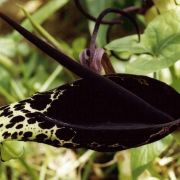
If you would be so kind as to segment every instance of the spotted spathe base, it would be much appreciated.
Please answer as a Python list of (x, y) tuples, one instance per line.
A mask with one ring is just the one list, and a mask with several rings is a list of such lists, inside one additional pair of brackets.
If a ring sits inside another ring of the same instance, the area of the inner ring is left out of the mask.
[[(155, 120), (148, 117), (144, 120), (139, 118), (138, 119), (134, 118), (131, 107), (124, 109), (123, 102), (120, 102), (116, 97), (102, 89), (98, 85), (92, 88), (91, 84), (92, 82), (85, 80), (79, 80), (71, 84), (67, 84), (50, 91), (41, 93), (37, 93), (31, 97), (20, 102), (5, 106), (0, 108), (0, 141), (11, 140), (33, 141), (47, 144), (58, 147), (78, 148), (83, 147), (101, 151), (113, 151), (126, 149), (155, 141), (165, 136), (176, 129), (180, 123), (179, 121), (171, 122), (159, 122), (158, 119)], [(117, 83), (131, 91), (157, 108), (158, 108), (176, 118), (180, 117), (179, 105), (180, 99), (179, 94), (170, 87), (160, 82), (144, 76), (124, 75), (109, 75), (108, 77)], [(139, 115), (141, 118), (141, 114), (136, 114)]]

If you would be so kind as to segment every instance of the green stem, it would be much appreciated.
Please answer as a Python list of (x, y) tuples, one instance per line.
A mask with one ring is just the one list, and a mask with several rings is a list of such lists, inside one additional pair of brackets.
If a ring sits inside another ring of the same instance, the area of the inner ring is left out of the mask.
[(0, 55), (0, 64), (3, 66), (8, 70), (9, 70), (14, 76), (16, 71), (14, 70), (17, 70), (13, 67), (15, 66), (12, 60), (5, 56), (1, 54)]
[(0, 165), (0, 179), (3, 180), (7, 180), (6, 175), (5, 177), (6, 168), (5, 170), (5, 166), (2, 162)]
[[(61, 44), (59, 42), (44, 29), (40, 24), (35, 21), (34, 20), (31, 16), (22, 6), (18, 5), (20, 7), (27, 17), (36, 31), (51, 44), (56, 48), (61, 51), (65, 52), (67, 54), (71, 57), (73, 56), (72, 53), (73, 52), (69, 49), (71, 49), (65, 42), (61, 41), (61, 42)], [(64, 69), (72, 80), (76, 79), (75, 78), (73, 74), (68, 70), (65, 67)], [(62, 44), (63, 44), (68, 48), (63, 48)]]
[(47, 168), (47, 161), (46, 159), (41, 168), (39, 180), (45, 180), (46, 178), (45, 179)]
[(94, 158), (95, 160), (96, 154), (97, 153), (94, 153), (89, 160), (85, 168), (82, 178), (82, 180), (86, 180), (89, 179), (90, 174), (92, 170), (93, 162)]
[[(19, 161), (23, 166), (23, 168), (24, 166), (33, 180), (38, 180), (38, 177), (31, 168), (21, 156), (18, 160), (19, 160)], [(6, 143), (6, 146), (11, 153), (14, 154), (16, 153), (14, 152), (13, 148), (12, 148), (8, 145)]]
[(11, 84), (13, 89), (18, 97), (19, 101), (20, 100), (26, 99), (25, 98), (24, 94), (18, 84), (18, 82), (16, 82), (13, 80), (11, 80)]
[(48, 78), (42, 86), (40, 90), (40, 92), (46, 91), (51, 84), (59, 74), (62, 70), (63, 69), (62, 66), (58, 66), (55, 70)]
[[(67, 0), (52, 0), (50, 1), (43, 6), (37, 11), (33, 14), (33, 18), (37, 20), (37, 23), (41, 24), (42, 23), (47, 19), (59, 9), (63, 6), (69, 1)], [(31, 24), (28, 19), (26, 19), (20, 24), (30, 31), (33, 31), (33, 28)], [(22, 36), (20, 36), (15, 30), (12, 34), (12, 38), (16, 40), (17, 44), (22, 38)]]
[(4, 96), (5, 98), (6, 96), (6, 98), (10, 103), (15, 102), (18, 100), (15, 98), (7, 92), (7, 90), (1, 86), (0, 87), (0, 94)]
[(130, 160), (130, 151), (126, 150), (127, 151), (123, 151), (119, 153), (117, 157), (118, 159), (118, 165), (119, 175), (118, 179), (121, 180), (131, 180), (132, 178)]
[(35, 30), (44, 38), (46, 39), (53, 45), (61, 51), (63, 51), (63, 49), (58, 41), (45, 30), (42, 26), (32, 19), (32, 18), (28, 12), (20, 5), (18, 5), (24, 13), (28, 18), (30, 21)]

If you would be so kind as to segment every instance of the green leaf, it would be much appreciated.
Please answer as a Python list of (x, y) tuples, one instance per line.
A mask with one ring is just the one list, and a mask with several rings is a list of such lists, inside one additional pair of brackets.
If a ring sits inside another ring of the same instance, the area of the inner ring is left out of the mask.
[[(161, 54), (162, 50), (164, 50), (169, 46), (171, 46), (171, 43), (176, 44), (178, 44), (180, 41), (179, 37), (180, 31), (180, 18), (179, 11), (177, 10), (172, 10), (174, 11), (169, 11), (160, 15), (153, 20), (147, 27), (144, 33), (146, 40), (147, 44), (145, 44), (146, 47), (149, 46), (151, 47), (152, 53), (156, 55)], [(176, 36), (178, 36), (178, 39), (176, 39)], [(160, 53), (159, 51), (160, 49)]]
[(180, 129), (179, 129), (174, 132), (172, 134), (178, 144), (180, 145)]
[(151, 163), (154, 159), (160, 155), (168, 146), (171, 142), (172, 141), (172, 137), (171, 135), (159, 141), (146, 145), (145, 145), (141, 147), (135, 148), (131, 150), (131, 164), (133, 175), (134, 178), (141, 174)]
[[(145, 55), (137, 56), (135, 61), (134, 59), (134, 61), (127, 64), (126, 68), (126, 72), (132, 74), (139, 74), (143, 75), (154, 72), (158, 71), (164, 68), (170, 67), (172, 65), (179, 59), (180, 59), (180, 52), (176, 52), (172, 54), (170, 52), (168, 56), (168, 52), (164, 52), (164, 53), (157, 57), (154, 57), (150, 55)], [(171, 51), (173, 51), (172, 49)]]
[[(105, 47), (107, 50), (111, 50), (119, 52), (127, 52), (131, 54), (137, 54), (146, 53), (150, 52), (150, 50), (144, 46), (144, 45), (141, 40), (141, 43), (138, 42), (138, 36), (136, 35), (133, 35), (129, 36), (118, 39), (115, 40), (106, 45)], [(141, 37), (141, 39), (143, 38), (143, 34)]]
[[(180, 59), (180, 54), (178, 50), (180, 49), (180, 15), (177, 9), (172, 11), (172, 10), (162, 14), (157, 17), (149, 24), (144, 33), (141, 37), (141, 42), (139, 43), (137, 42), (137, 38), (135, 35), (122, 38), (116, 40), (106, 45), (106, 49), (115, 51), (120, 52), (127, 52), (131, 54), (141, 54), (135, 57), (134, 60), (127, 65), (126, 70), (127, 73), (140, 74), (146, 74), (161, 70), (161, 69), (170, 67), (173, 64)], [(141, 55), (145, 53), (149, 55)]]
[(1, 158), (1, 160), (6, 161), (13, 159), (14, 159), (18, 158), (22, 156), (24, 152), (24, 144), (23, 142), (15, 141), (7, 141), (3, 142), (0, 146)]
[(152, 7), (146, 12), (145, 17), (145, 21), (147, 24), (152, 21), (155, 17), (159, 15), (159, 14), (156, 7), (154, 6)]
[(169, 11), (161, 15), (160, 15), (151, 22), (146, 29), (141, 43), (144, 47), (144, 49), (149, 49), (150, 53), (153, 56), (147, 55), (141, 55), (137, 57), (135, 61), (131, 62), (127, 65), (126, 70), (129, 73), (142, 74), (146, 74), (161, 70), (161, 69), (170, 67), (171, 66), (177, 61), (180, 59), (180, 55), (179, 51), (180, 47), (180, 18), (179, 11), (175, 10), (173, 11)]
[(176, 92), (177, 90), (180, 94), (180, 78), (176, 78), (174, 79), (173, 80), (173, 84), (172, 82), (171, 86), (176, 89)]
[(175, 0), (153, 0), (154, 3), (159, 12), (162, 13), (175, 8), (177, 7), (175, 3)]

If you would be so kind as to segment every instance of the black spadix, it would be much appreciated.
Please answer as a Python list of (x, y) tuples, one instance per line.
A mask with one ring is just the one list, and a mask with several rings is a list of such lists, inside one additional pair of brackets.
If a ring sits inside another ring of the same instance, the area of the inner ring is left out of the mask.
[(58, 147), (62, 147), (76, 148), (83, 147), (100, 151), (116, 151), (134, 147), (153, 142), (162, 138), (180, 127), (180, 113), (179, 109), (180, 105), (180, 95), (172, 88), (164, 83), (148, 77), (124, 74), (118, 74), (103, 76), (99, 75), (87, 68), (79, 64), (69, 57), (48, 44), (25, 29), (4, 14), (0, 13), (0, 17), (41, 50), (68, 69), (82, 78), (71, 84), (67, 84), (47, 92), (38, 93), (31, 97), (22, 101), (0, 108), (0, 120), (1, 140), (6, 140), (13, 139), (25, 141), (34, 141), (49, 144)]

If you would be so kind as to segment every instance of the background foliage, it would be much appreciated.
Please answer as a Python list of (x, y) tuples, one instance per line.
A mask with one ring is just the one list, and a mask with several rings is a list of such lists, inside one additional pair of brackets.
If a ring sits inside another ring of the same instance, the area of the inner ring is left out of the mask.
[[(116, 153), (100, 153), (85, 149), (73, 150), (51, 147), (43, 144), (16, 142), (8, 142), (1, 144), (1, 159), (8, 162), (0, 162), (0, 179), (38, 179), (42, 180), (47, 179), (110, 179), (137, 179), (141, 180), (149, 178), (158, 179), (176, 179), (180, 178), (180, 148), (171, 135), (162, 140), (145, 146)], [(165, 21), (164, 16), (158, 17), (147, 25), (144, 16), (138, 16), (139, 23), (144, 33), (142, 39), (141, 44), (137, 44), (134, 40), (137, 36), (126, 36), (134, 33), (132, 27), (125, 21), (124, 25), (120, 26), (114, 26), (112, 34), (112, 38), (127, 37), (118, 39), (107, 45), (105, 39), (107, 27), (103, 25), (99, 32), (97, 44), (109, 50), (113, 49), (123, 57), (132, 56), (130, 61), (126, 62), (119, 61), (112, 57), (113, 64), (117, 72), (123, 73), (125, 72), (139, 74), (145, 74), (163, 81), (171, 85), (180, 91), (180, 72), (179, 53), (173, 50), (179, 48), (179, 21), (180, 16), (175, 17), (173, 12), (165, 15), (169, 22)], [(76, 78), (69, 72), (58, 65), (22, 38), (19, 34), (8, 27), (5, 23), (0, 22), (0, 70), (1, 74), (0, 79), (0, 104), (2, 105), (21, 100), (29, 96), (38, 91), (44, 91), (72, 81)], [(0, 0), (0, 10), (17, 20), (21, 20), (21, 24), (29, 30), (40, 35), (59, 49), (78, 60), (79, 53), (88, 45), (90, 36), (94, 23), (89, 21), (79, 13), (72, 0), (36, 0), (22, 1)], [(134, 5), (140, 5), (139, 1), (123, 0), (83, 0), (83, 4), (92, 15), (96, 16), (105, 8), (112, 6), (122, 8)], [(16, 3), (20, 3), (32, 16), (30, 16), (22, 11), (21, 7), (16, 6)], [(148, 54), (136, 56), (140, 53), (148, 52)], [(151, 14), (148, 14), (148, 19), (152, 19)], [(154, 61), (153, 57), (158, 57), (157, 61)], [(143, 62), (148, 59), (147, 63)], [(172, 52), (176, 52), (175, 56)]]

